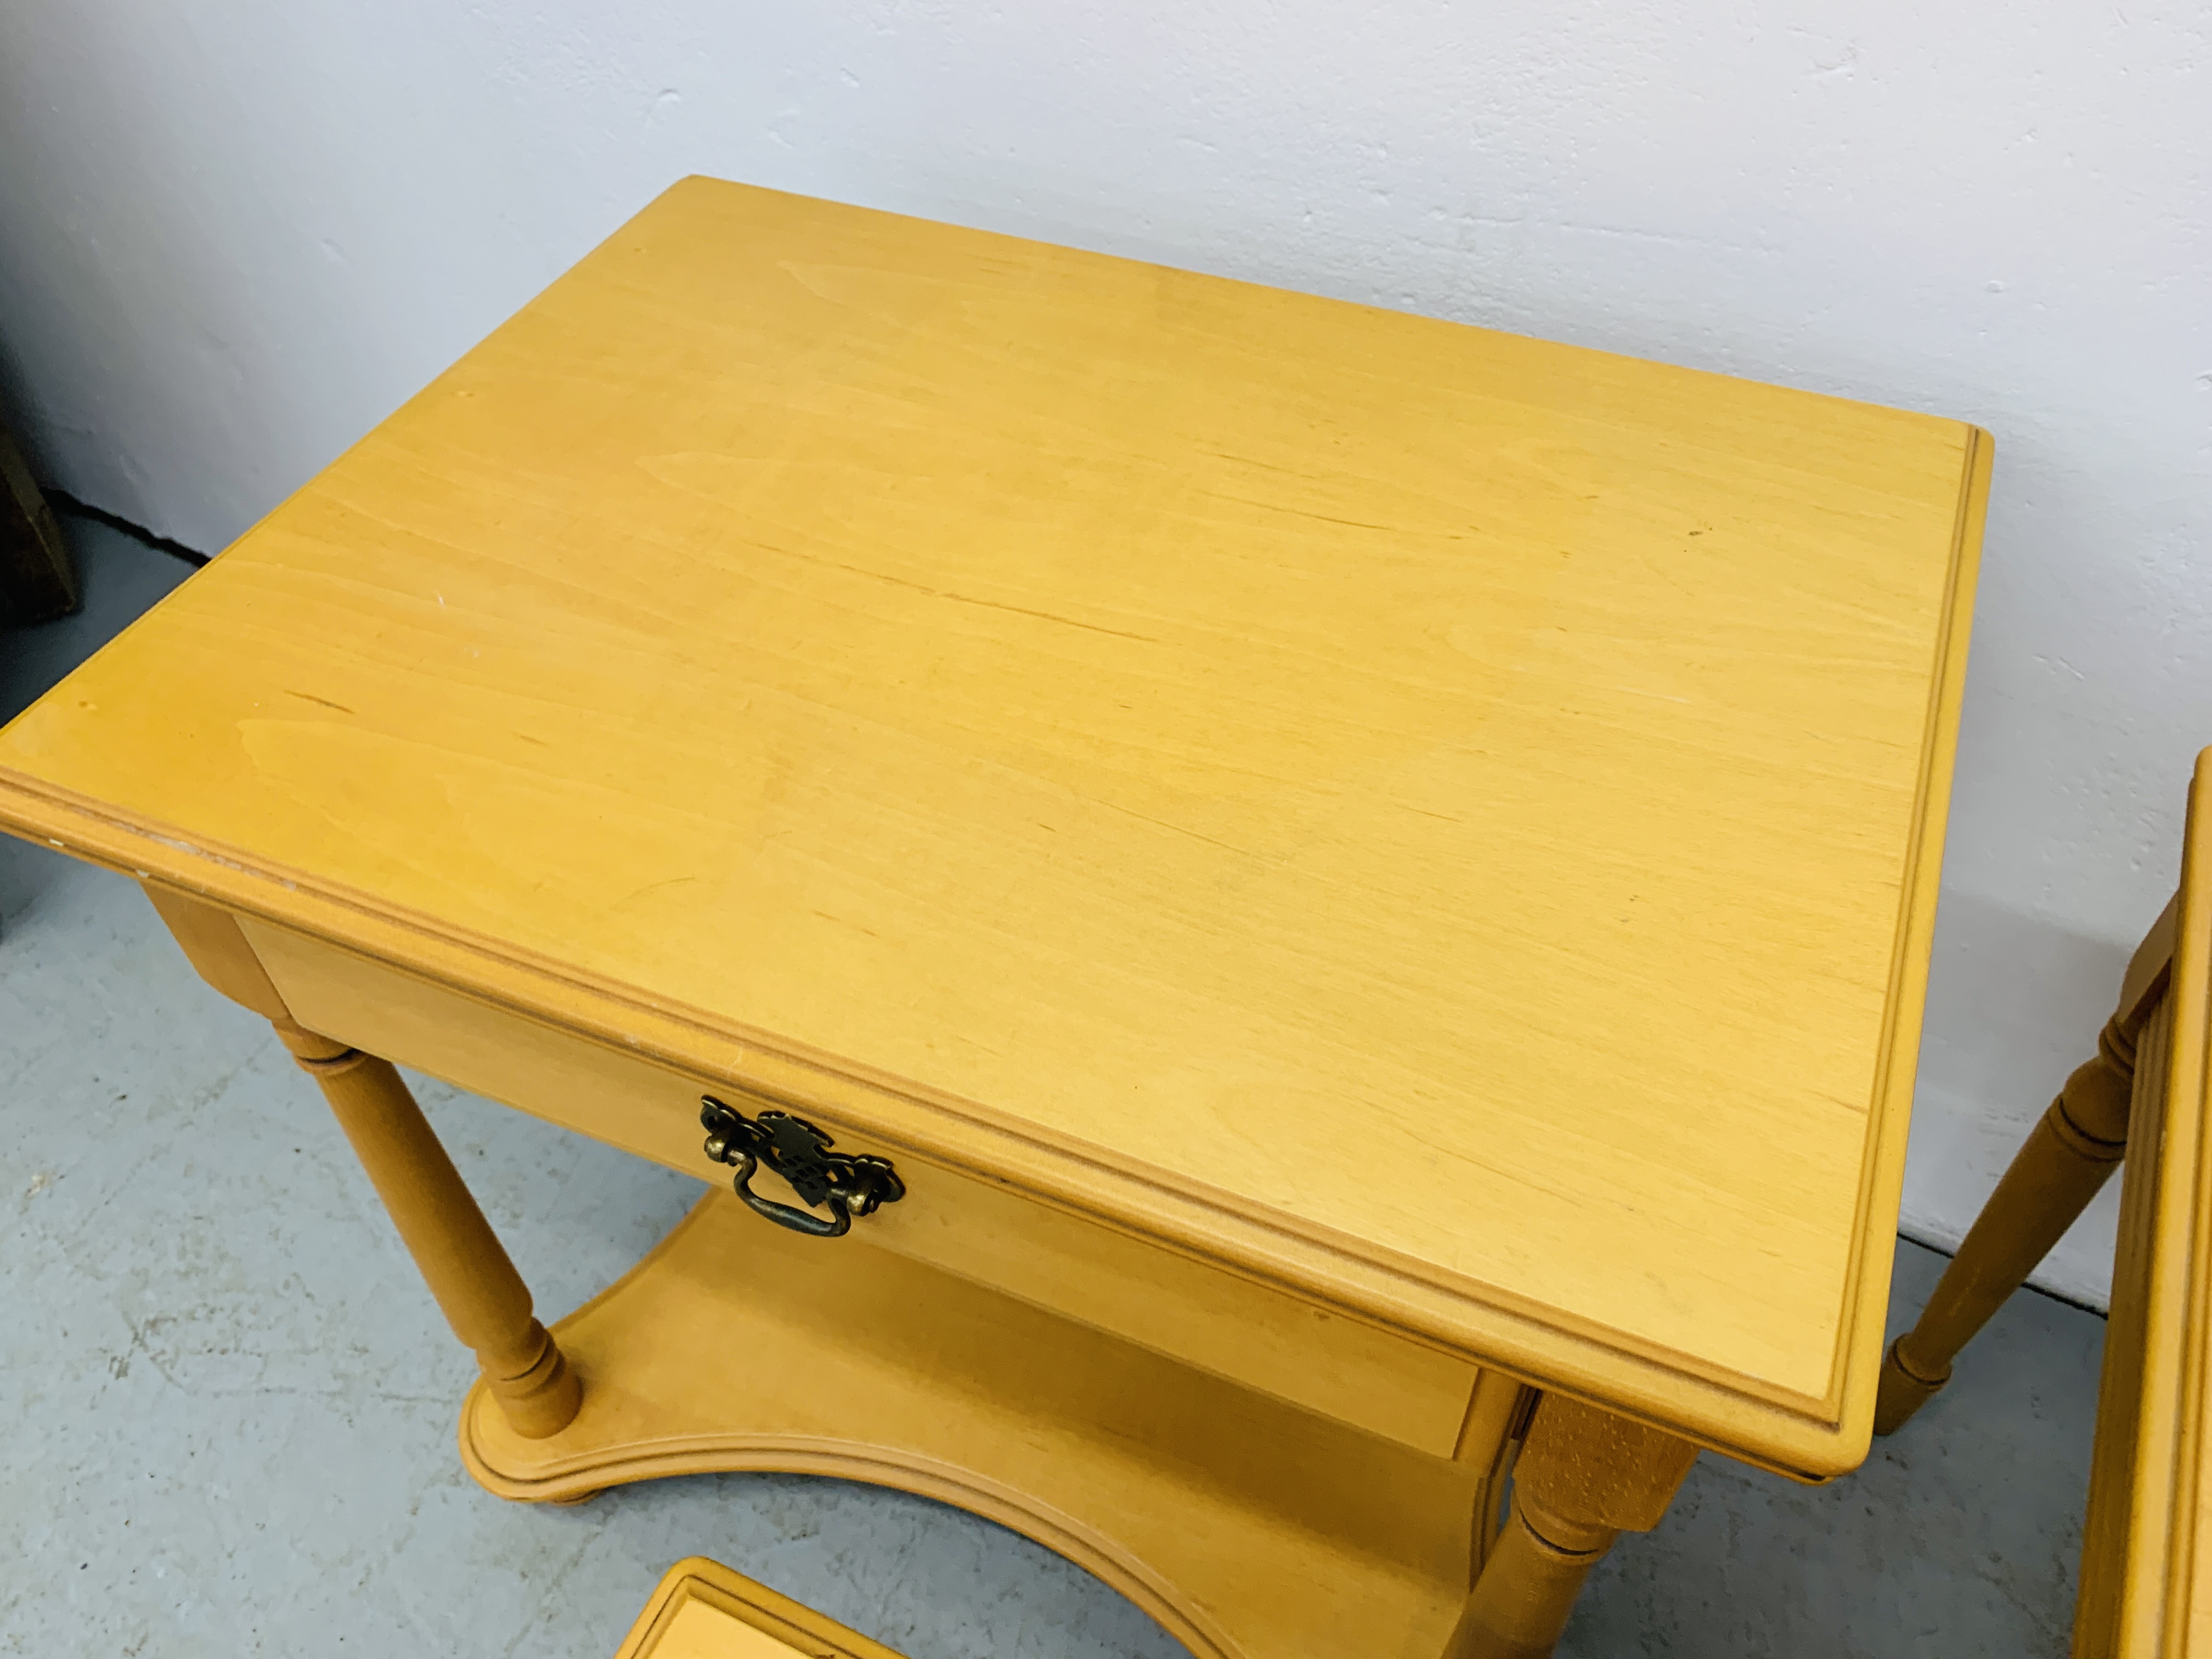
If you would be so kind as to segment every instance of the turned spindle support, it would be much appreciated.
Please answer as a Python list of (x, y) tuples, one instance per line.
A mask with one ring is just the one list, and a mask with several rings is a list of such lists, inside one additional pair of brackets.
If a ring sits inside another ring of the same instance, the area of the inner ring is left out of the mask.
[(398, 1072), (390, 1064), (280, 1019), (271, 1023), (299, 1065), (314, 1077), (457, 1338), (474, 1351), (489, 1389), (517, 1432), (532, 1439), (556, 1434), (574, 1419), (581, 1403), (580, 1382), (550, 1334), (535, 1317), (528, 1290)]
[(1659, 1522), (1697, 1456), (1698, 1448), (1689, 1442), (1567, 1397), (1547, 1394), (1540, 1402), (1513, 1468), (1510, 1513), (1481, 1569), (1443, 1659), (1543, 1659), (1553, 1652), (1585, 1577), (1623, 1531), (1647, 1531)]
[(299, 1065), (314, 1077), (454, 1333), (475, 1352), (488, 1387), (517, 1433), (534, 1440), (550, 1437), (574, 1419), (580, 1406), (580, 1382), (549, 1332), (536, 1320), (528, 1291), (406, 1086), (392, 1065), (298, 1024), (234, 915), (198, 896), (149, 884), (147, 896), (198, 972), (215, 990), (269, 1020)]
[(2040, 1262), (2118, 1168), (2126, 1151), (2140, 1030), (2164, 989), (2172, 954), (2176, 905), (2170, 902), (2130, 963), (2118, 1008), (2100, 1032), (2097, 1054), (2073, 1073), (2021, 1149), (1970, 1230), (1911, 1329), (1892, 1343), (1881, 1368), (1874, 1430), (1878, 1436), (1893, 1433), (1949, 1381), (1954, 1357)]

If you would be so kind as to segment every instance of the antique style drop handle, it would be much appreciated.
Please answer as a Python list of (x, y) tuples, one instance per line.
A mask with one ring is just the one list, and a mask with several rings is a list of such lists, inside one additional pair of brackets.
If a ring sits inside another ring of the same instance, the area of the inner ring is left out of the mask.
[[(708, 1158), (736, 1166), (733, 1185), (737, 1194), (755, 1212), (790, 1230), (820, 1237), (837, 1237), (848, 1231), (854, 1214), (864, 1216), (904, 1196), (905, 1189), (891, 1163), (883, 1158), (831, 1153), (832, 1138), (803, 1119), (772, 1109), (750, 1120), (711, 1095), (702, 1097), (701, 1123), (709, 1133), (704, 1149)], [(829, 1218), (760, 1196), (750, 1189), (751, 1176), (761, 1163), (784, 1177), (807, 1205), (829, 1208)]]

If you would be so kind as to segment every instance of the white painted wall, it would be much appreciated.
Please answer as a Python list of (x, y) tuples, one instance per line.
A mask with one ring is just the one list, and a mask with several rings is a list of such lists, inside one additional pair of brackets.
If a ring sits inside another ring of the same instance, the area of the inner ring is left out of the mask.
[[(696, 170), (1969, 418), (1996, 434), (1998, 454), (1906, 1211), (1916, 1236), (1954, 1241), (2027, 1122), (2093, 1036), (2130, 941), (2172, 884), (2189, 759), (2212, 735), (2206, 652), (2212, 571), (2212, 9), (2162, 0), (2042, 0), (1997, 9), (1848, 0), (1767, 6), (1638, 0), (866, 0), (836, 7), (676, 0), (300, 3), (300, 0), (9, 0), (0, 10), (0, 390), (51, 479), (87, 500), (204, 549), (223, 544), (669, 181)], [(2059, 1286), (2100, 1298), (2110, 1224), (2053, 1262)]]

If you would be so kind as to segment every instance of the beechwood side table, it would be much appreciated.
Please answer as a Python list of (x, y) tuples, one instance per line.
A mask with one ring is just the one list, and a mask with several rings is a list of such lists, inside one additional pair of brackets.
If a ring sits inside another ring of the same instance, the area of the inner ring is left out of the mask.
[[(1114, 1583), (1203, 1659), (1432, 1659), (1547, 1651), (1583, 1573), (1620, 1530), (1655, 1525), (1699, 1447), (1812, 1480), (1853, 1468), (1868, 1446), (1990, 446), (1970, 426), (738, 185), (678, 185), (0, 735), (0, 822), (138, 878), (212, 986), (270, 1018), (328, 1099), (483, 1378), (461, 1409), (460, 1456), (491, 1493), (552, 1502), (668, 1473), (778, 1468), (902, 1486), (1005, 1521)], [(549, 1329), (390, 1064), (400, 1061), (717, 1183), (631, 1274)]]

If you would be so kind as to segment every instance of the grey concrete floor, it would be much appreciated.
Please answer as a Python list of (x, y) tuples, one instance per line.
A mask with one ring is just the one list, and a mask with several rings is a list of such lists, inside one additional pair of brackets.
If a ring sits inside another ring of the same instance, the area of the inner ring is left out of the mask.
[[(325, 1110), (258, 1020), (204, 990), (130, 883), (0, 837), (0, 1653), (98, 1655), (610, 1655), (660, 1571), (687, 1553), (711, 1554), (919, 1659), (1166, 1659), (1182, 1650), (1120, 1596), (1046, 1551), (988, 1522), (899, 1493), (804, 1477), (714, 1476), (617, 1490), (576, 1510), (504, 1504), (477, 1490), (457, 1465), (453, 1416), (473, 1367), (444, 1328)], [(1851, 1478), (1814, 1490), (1705, 1456), (1659, 1530), (1626, 1540), (1594, 1576), (1560, 1651), (1574, 1659), (1668, 1655), (2028, 1659), (2065, 1653), (2103, 1322), (2032, 1292), (2015, 1298), (1970, 1352), (1952, 1389)], [(417, 1079), (426, 1106), (550, 1316), (624, 1270), (693, 1200), (696, 1183), (440, 1085)], [(0, 638), (0, 713), (11, 713), (187, 572), (185, 566), (114, 532), (72, 520), (88, 579), (85, 616)], [(1942, 1259), (1901, 1244), (1892, 1325), (1909, 1322)]]

